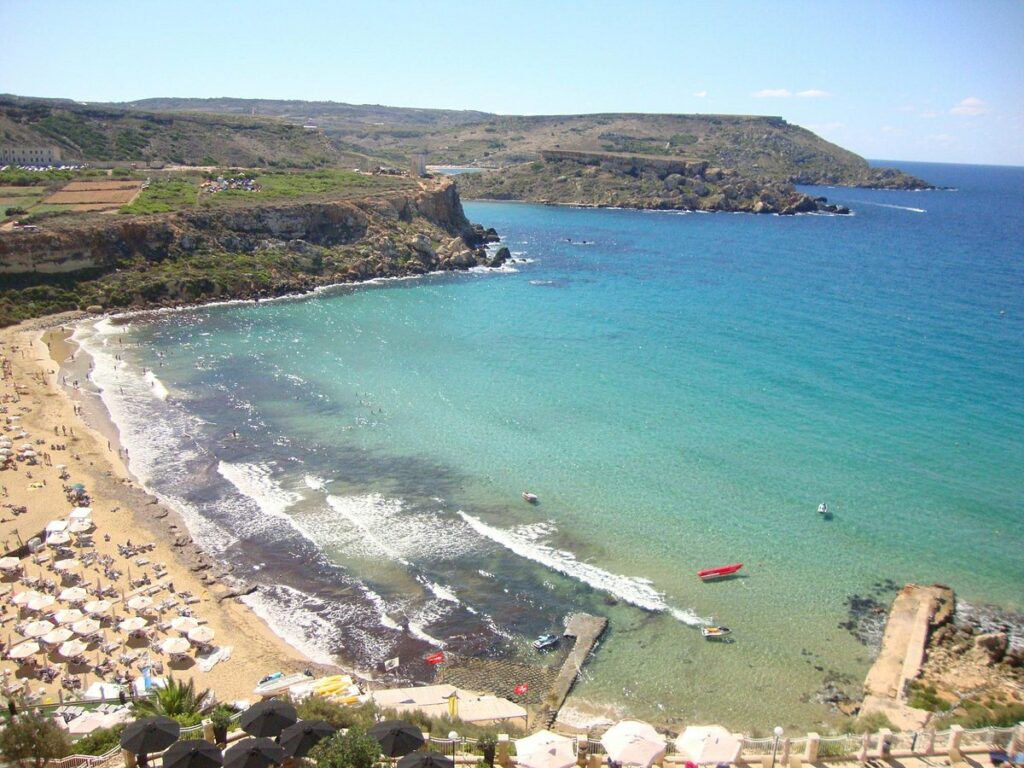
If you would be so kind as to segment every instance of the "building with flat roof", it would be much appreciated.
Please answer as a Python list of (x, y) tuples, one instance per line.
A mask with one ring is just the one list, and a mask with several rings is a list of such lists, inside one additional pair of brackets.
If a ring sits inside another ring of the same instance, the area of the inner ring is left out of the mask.
[(60, 149), (56, 147), (34, 147), (0, 146), (0, 165), (50, 165), (61, 164), (62, 154)]

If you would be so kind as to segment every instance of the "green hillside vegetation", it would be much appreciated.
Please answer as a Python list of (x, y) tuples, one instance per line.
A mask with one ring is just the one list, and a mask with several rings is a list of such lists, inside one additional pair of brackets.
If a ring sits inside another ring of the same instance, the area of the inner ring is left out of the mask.
[(429, 163), (497, 167), (532, 161), (545, 149), (616, 152), (670, 156), (707, 161), (749, 177), (791, 182), (899, 188), (925, 187), (926, 183), (907, 175), (870, 168), (863, 158), (777, 116), (637, 114), (620, 113), (552, 116), (504, 116), (472, 111), (423, 110), (317, 102), (225, 99), (149, 99), (131, 104), (138, 108), (156, 111), (244, 113), (255, 108), (259, 114), (318, 125), (337, 147), (399, 162), (416, 152), (427, 152)]
[(275, 119), (225, 115), (150, 113), (113, 106), (98, 106), (0, 96), (0, 143), (36, 146), (58, 146), (68, 162), (96, 161), (155, 162), (188, 165), (233, 165), (313, 168), (334, 165), (351, 160), (318, 131), (313, 131)]
[(191, 165), (233, 165), (267, 167), (357, 167), (369, 169), (382, 162), (403, 166), (412, 154), (425, 152), (430, 163), (499, 168), (537, 160), (543, 150), (555, 149), (665, 156), (704, 161), (754, 179), (807, 183), (920, 189), (928, 184), (898, 171), (871, 168), (863, 158), (777, 116), (641, 114), (620, 113), (552, 116), (504, 116), (474, 111), (415, 109), (319, 102), (230, 99), (149, 99), (124, 104), (82, 105), (75, 102), (0, 96), (0, 142), (59, 145), (72, 158), (106, 161), (162, 162)]

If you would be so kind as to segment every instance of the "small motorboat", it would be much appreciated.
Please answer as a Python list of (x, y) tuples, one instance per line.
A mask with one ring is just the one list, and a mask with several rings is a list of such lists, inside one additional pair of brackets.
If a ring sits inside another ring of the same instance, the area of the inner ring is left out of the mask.
[(531, 504), (538, 504), (539, 500), (537, 495), (531, 492), (527, 491), (523, 491), (521, 495), (524, 501)]
[(827, 503), (823, 502), (818, 505), (817, 512), (822, 515), (828, 515), (829, 511)]
[(743, 567), (743, 563), (736, 563), (728, 565), (705, 569), (698, 571), (697, 575), (704, 581), (714, 580), (731, 576), (737, 573)]
[(560, 644), (560, 639), (557, 635), (551, 634), (542, 634), (532, 644), (536, 651), (545, 651), (556, 647)]
[(731, 635), (732, 630), (726, 627), (720, 626), (702, 626), (701, 629), (702, 636), (707, 640), (711, 641), (716, 640), (722, 640)]

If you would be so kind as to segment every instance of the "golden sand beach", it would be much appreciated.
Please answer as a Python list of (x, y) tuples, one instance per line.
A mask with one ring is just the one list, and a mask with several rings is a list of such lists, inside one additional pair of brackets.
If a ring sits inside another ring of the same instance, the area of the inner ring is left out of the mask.
[[(76, 503), (66, 490), (74, 483), (85, 486), (94, 527), (85, 535), (86, 546), (77, 546), (74, 536), (64, 547), (44, 546), (37, 554), (22, 558), (17, 568), (2, 572), (3, 608), (1, 630), (5, 694), (29, 695), (44, 702), (79, 694), (93, 683), (141, 677), (147, 665), (155, 677), (161, 674), (194, 679), (198, 688), (210, 688), (224, 701), (250, 698), (259, 678), (273, 671), (299, 671), (315, 665), (271, 632), (264, 622), (237, 598), (238, 587), (218, 564), (194, 547), (179, 516), (139, 488), (121, 457), (115, 429), (96, 408), (86, 408), (84, 392), (62, 382), (60, 366), (75, 350), (69, 339), (71, 316), (57, 316), (0, 331), (0, 360), (2, 367), (0, 426), (16, 454), (28, 444), (35, 457), (12, 460), (0, 475), (0, 540), (9, 554), (56, 520), (66, 520)], [(57, 624), (55, 619), (76, 616), (56, 613), (65, 609), (84, 611), (79, 621), (92, 618), (102, 625), (93, 633), (71, 636), (87, 644), (74, 664), (59, 652), (63, 643), (37, 641), (41, 650), (28, 656), (28, 664), (7, 657), (11, 649), (30, 638), (24, 633), (31, 622), (48, 619), (55, 624), (55, 640), (66, 634), (61, 628), (91, 629), (91, 624)], [(34, 586), (40, 591), (39, 610), (15, 603), (14, 597)], [(69, 555), (79, 563), (68, 575), (54, 569), (55, 560)], [(108, 610), (91, 615), (83, 610), (99, 597), (112, 603)], [(143, 618), (146, 625), (133, 634), (121, 628), (123, 620)], [(211, 652), (221, 659), (205, 672)], [(57, 675), (49, 682), (43, 669)], [(87, 593), (64, 591), (77, 586)], [(197, 626), (205, 628), (187, 636)]]

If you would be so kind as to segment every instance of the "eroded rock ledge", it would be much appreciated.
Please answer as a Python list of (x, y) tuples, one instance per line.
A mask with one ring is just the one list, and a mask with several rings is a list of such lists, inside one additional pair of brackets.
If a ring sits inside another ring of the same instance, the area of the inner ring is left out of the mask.
[(790, 183), (746, 177), (731, 169), (715, 167), (704, 161), (665, 157), (562, 150), (544, 150), (540, 161), (480, 174), (467, 174), (458, 180), (465, 197), (598, 207), (623, 207), (644, 209), (739, 212), (790, 215), (800, 213), (823, 212), (845, 214), (850, 211), (843, 206), (829, 205), (825, 198), (815, 198), (800, 192)]
[[(63, 310), (166, 306), (232, 298), (258, 298), (307, 291), (322, 285), (485, 266), (498, 266), (510, 257), (507, 249), (487, 250), (486, 245), (500, 240), (496, 232), (468, 222), (454, 184), (448, 178), (425, 182), (420, 190), (384, 194), (362, 199), (261, 205), (216, 211), (189, 211), (141, 217), (110, 217), (109, 223), (100, 221), (28, 231), (5, 232), (0, 237), (0, 268), (5, 288), (0, 303), (0, 324)], [(31, 312), (18, 317), (14, 309)]]

